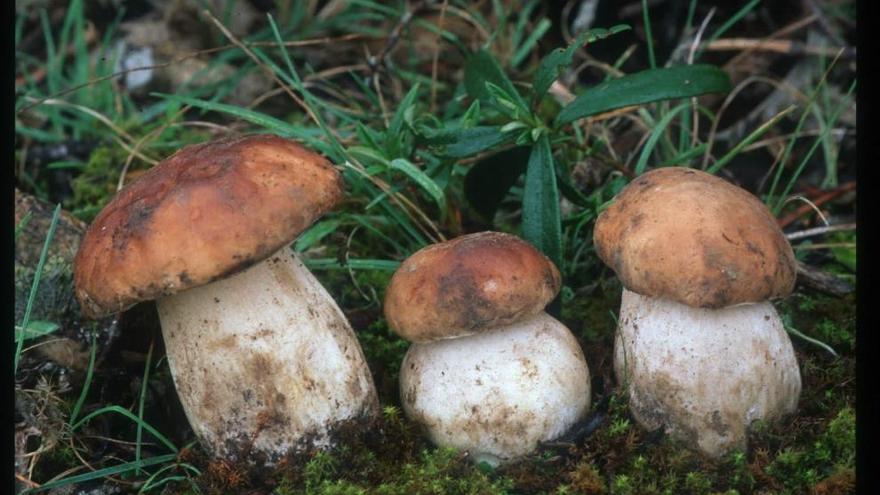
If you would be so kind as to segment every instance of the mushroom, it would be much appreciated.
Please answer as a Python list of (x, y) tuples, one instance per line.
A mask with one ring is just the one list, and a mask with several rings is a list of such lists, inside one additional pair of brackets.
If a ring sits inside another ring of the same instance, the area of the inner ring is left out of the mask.
[(156, 299), (169, 365), (183, 408), (198, 439), (211, 454), (237, 461), (257, 455), (271, 465), (292, 448), (328, 445), (335, 424), (376, 414), (378, 402), (373, 382), (355, 334), (334, 300), (289, 248), (291, 242), (342, 197), (342, 177), (327, 160), (289, 140), (268, 134), (218, 140), (184, 148), (160, 163), (117, 194), (90, 225), (75, 259), (76, 295), (86, 315), (94, 317), (122, 311), (140, 301)]
[(615, 374), (627, 389), (631, 411), (638, 422), (651, 431), (663, 426), (668, 434), (715, 458), (735, 449), (745, 449), (748, 427), (756, 420), (770, 421), (795, 411), (802, 386), (793, 346), (770, 299), (784, 297), (794, 289), (796, 271), (792, 249), (768, 209), (752, 194), (708, 173), (685, 168), (669, 167), (647, 172), (628, 184), (596, 221), (593, 240), (599, 257), (616, 272), (624, 285), (614, 357)]
[(403, 262), (390, 281), (384, 303), (384, 313), (391, 329), (412, 343), (401, 365), (400, 388), (403, 408), (407, 416), (424, 427), (433, 443), (469, 451), (473, 459), (495, 465), (532, 452), (540, 442), (558, 438), (587, 413), (590, 401), (589, 370), (578, 341), (565, 326), (542, 310), (560, 289), (560, 274), (552, 262), (529, 244), (514, 236), (493, 231), (467, 235), (421, 249)]

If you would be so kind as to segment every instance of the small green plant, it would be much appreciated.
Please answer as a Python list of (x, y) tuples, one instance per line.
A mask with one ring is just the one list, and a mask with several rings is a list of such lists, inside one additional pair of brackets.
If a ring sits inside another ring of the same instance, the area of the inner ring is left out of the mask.
[(629, 476), (625, 474), (619, 474), (614, 477), (611, 487), (611, 495), (631, 495), (635, 493), (634, 489), (633, 482)]
[[(723, 72), (712, 66), (680, 66), (663, 69), (652, 69), (608, 81), (583, 93), (565, 106), (551, 120), (541, 114), (539, 105), (562, 70), (572, 63), (575, 51), (583, 45), (629, 29), (621, 25), (606, 29), (595, 29), (584, 32), (568, 47), (555, 50), (542, 59), (525, 95), (521, 94), (489, 52), (482, 50), (471, 55), (466, 63), (464, 85), (474, 103), (458, 122), (448, 122), (439, 127), (422, 127), (419, 132), (429, 144), (443, 145), (447, 156), (463, 158), (493, 151), (509, 143), (530, 148), (526, 167), (509, 167), (508, 174), (525, 174), (522, 198), (522, 236), (541, 250), (559, 266), (563, 268), (562, 217), (559, 208), (560, 192), (574, 204), (584, 205), (592, 202), (569, 185), (553, 157), (553, 147), (570, 139), (563, 130), (565, 126), (581, 119), (627, 106), (730, 90), (730, 81)], [(516, 175), (495, 182), (509, 188), (516, 179)], [(491, 120), (493, 125), (483, 126), (474, 125), (481, 120)]]
[(689, 492), (694, 495), (703, 495), (707, 493), (711, 490), (712, 486), (711, 480), (704, 473), (696, 471), (686, 473), (684, 485)]
[(618, 436), (624, 433), (629, 430), (630, 426), (629, 419), (625, 418), (616, 418), (611, 424), (608, 431), (608, 435), (612, 437)]
[(728, 455), (726, 464), (729, 471), (728, 477), (729, 485), (745, 492), (751, 492), (755, 482), (754, 476), (749, 468), (748, 459), (745, 453), (740, 451), (736, 451)]

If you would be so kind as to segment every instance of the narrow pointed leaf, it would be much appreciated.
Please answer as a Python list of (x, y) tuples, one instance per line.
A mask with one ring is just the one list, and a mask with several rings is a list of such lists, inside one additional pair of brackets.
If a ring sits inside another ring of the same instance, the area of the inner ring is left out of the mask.
[(609, 29), (592, 29), (582, 32), (567, 48), (557, 48), (545, 56), (541, 61), (533, 80), (533, 103), (540, 101), (546, 94), (552, 84), (559, 76), (561, 72), (572, 63), (574, 55), (583, 45), (612, 35), (631, 28), (627, 25), (616, 25)]
[(502, 70), (495, 58), (484, 49), (471, 55), (467, 60), (465, 65), (464, 82), (466, 90), (471, 97), (487, 102), (492, 100), (491, 95), (486, 86), (487, 81), (502, 88), (514, 98), (516, 103), (525, 110), (527, 106), (510, 80)]
[(405, 121), (405, 117), (407, 110), (411, 108), (415, 103), (416, 97), (418, 96), (419, 84), (415, 83), (410, 90), (401, 101), (396, 112), (391, 121), (388, 128), (388, 135), (393, 139), (399, 134)]
[(682, 65), (666, 68), (650, 69), (609, 81), (587, 90), (566, 106), (556, 117), (556, 124), (565, 124), (581, 118), (628, 106), (672, 99), (697, 96), (708, 93), (724, 93), (731, 89), (730, 77), (722, 70), (712, 65)]
[(427, 142), (431, 144), (446, 144), (446, 155), (453, 158), (458, 158), (470, 156), (510, 140), (514, 134), (501, 131), (501, 126), (481, 126), (465, 129), (454, 129), (435, 132), (424, 132), (423, 134)]
[(433, 179), (411, 162), (402, 158), (398, 158), (390, 161), (391, 168), (402, 172), (415, 182), (434, 199), (441, 211), (445, 209), (445, 196), (443, 190), (436, 183)]
[(561, 217), (559, 206), (559, 195), (557, 187), (554, 164), (547, 134), (541, 136), (532, 148), (527, 167), (525, 181), (523, 197), (523, 237), (546, 255), (562, 270), (562, 250)]

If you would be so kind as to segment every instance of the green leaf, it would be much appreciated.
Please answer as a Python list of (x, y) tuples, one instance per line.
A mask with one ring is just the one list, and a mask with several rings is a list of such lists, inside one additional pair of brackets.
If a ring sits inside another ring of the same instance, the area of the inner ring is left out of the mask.
[[(34, 303), (41, 279), (43, 268), (47, 258), (50, 245), (55, 233), (61, 213), (61, 205), (59, 202), (53, 211), (51, 222), (43, 245), (30, 290), (22, 322), (20, 327), (26, 329), (30, 329), (30, 319)], [(14, 371), (16, 371), (19, 363), (23, 347), (24, 339), (17, 339), (14, 357)]]
[(61, 327), (57, 323), (46, 321), (34, 320), (29, 322), (26, 331), (22, 331), (22, 327), (17, 325), (15, 327), (15, 341), (17, 342), (22, 339), (27, 340), (36, 338), (53, 333)]
[(464, 82), (466, 90), (471, 97), (487, 102), (492, 101), (491, 95), (485, 83), (492, 83), (503, 89), (513, 97), (515, 101), (524, 111), (528, 108), (524, 101), (492, 55), (484, 50), (480, 50), (467, 58), (465, 65)]
[(435, 183), (433, 179), (424, 172), (409, 161), (402, 158), (397, 158), (390, 161), (390, 167), (403, 173), (414, 181), (432, 197), (437, 204), (441, 211), (445, 210), (445, 195), (442, 189)]
[(535, 46), (541, 38), (552, 25), (552, 22), (546, 18), (542, 18), (532, 30), (528, 37), (512, 56), (510, 63), (512, 67), (518, 67)]
[(369, 259), (358, 259), (348, 258), (346, 265), (336, 258), (321, 258), (319, 259), (306, 259), (302, 261), (309, 269), (316, 270), (324, 269), (329, 270), (342, 270), (350, 268), (358, 270), (395, 271), (400, 266), (401, 262), (393, 260)]
[(480, 118), (481, 109), (479, 100), (474, 100), (470, 106), (467, 110), (462, 116), (460, 120), (460, 124), (462, 128), (467, 128), (475, 126), (479, 122)]
[(308, 249), (319, 242), (327, 235), (333, 232), (339, 227), (342, 222), (339, 218), (334, 218), (321, 221), (313, 225), (307, 230), (299, 236), (295, 242), (294, 247), (295, 251), (302, 252)]
[(492, 82), (485, 82), (486, 89), (490, 95), (490, 100), (497, 104), (496, 108), (513, 119), (521, 118), (528, 115), (528, 111), (518, 103), (518, 95), (511, 94), (505, 89)]
[(388, 136), (393, 139), (396, 139), (402, 128), (405, 118), (406, 112), (413, 106), (417, 96), (418, 96), (419, 84), (415, 83), (410, 90), (401, 101), (388, 127)]
[(53, 488), (81, 483), (117, 474), (124, 473), (159, 464), (174, 462), (178, 454), (174, 453), (149, 458), (134, 462), (128, 462), (105, 468), (92, 471), (58, 480), (48, 482), (36, 488), (31, 488), (20, 493), (27, 494), (43, 492)]
[(347, 150), (352, 156), (364, 161), (371, 163), (375, 162), (387, 166), (389, 161), (380, 151), (375, 148), (362, 146), (350, 146)]
[(657, 143), (662, 136), (668, 126), (678, 114), (690, 108), (690, 103), (682, 103), (666, 113), (663, 117), (653, 128), (650, 136), (643, 147), (635, 167), (634, 171), (636, 175), (641, 175), (647, 167), (647, 163)]
[(582, 32), (567, 48), (557, 48), (544, 57), (541, 61), (533, 80), (533, 104), (538, 102), (544, 97), (554, 81), (558, 78), (561, 72), (573, 62), (574, 53), (584, 45), (631, 28), (627, 25), (621, 24), (608, 29), (592, 29)]
[(731, 82), (729, 77), (723, 70), (711, 65), (681, 65), (667, 68), (651, 69), (610, 80), (583, 93), (565, 107), (556, 118), (556, 124), (565, 124), (581, 118), (628, 106), (672, 99), (697, 96), (708, 93), (722, 93), (731, 90)]
[(458, 158), (470, 156), (496, 146), (510, 140), (513, 136), (502, 131), (500, 126), (480, 126), (475, 128), (446, 130), (432, 135), (428, 140), (440, 144), (447, 144), (445, 155), (454, 158)]
[(306, 141), (312, 147), (323, 153), (327, 154), (330, 150), (327, 144), (317, 139), (322, 134), (320, 129), (300, 127), (262, 113), (231, 105), (206, 101), (184, 96), (152, 93), (152, 95), (211, 111), (225, 113), (260, 126), (270, 131), (286, 137), (292, 137)]
[(554, 164), (548, 136), (544, 133), (532, 148), (527, 167), (524, 187), (522, 212), (523, 220), (522, 230), (524, 238), (546, 255), (562, 270), (562, 249), (561, 216)]

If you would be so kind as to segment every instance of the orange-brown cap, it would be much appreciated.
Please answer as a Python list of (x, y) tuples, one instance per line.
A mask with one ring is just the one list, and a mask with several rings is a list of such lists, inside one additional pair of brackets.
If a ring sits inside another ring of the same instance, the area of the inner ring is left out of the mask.
[(559, 291), (561, 280), (559, 271), (549, 259), (524, 240), (509, 234), (488, 231), (463, 236), (423, 248), (405, 260), (392, 277), (384, 301), (384, 313), (391, 329), (407, 340), (421, 342), (464, 336), (509, 323), (541, 312)]
[(694, 307), (717, 308), (787, 296), (794, 288), (797, 267), (792, 249), (772, 214), (758, 198), (744, 190), (708, 173), (687, 168), (672, 167), (652, 170), (640, 176), (622, 190), (613, 202), (597, 219), (594, 232), (594, 243), (599, 257), (614, 270), (629, 290), (647, 296), (668, 298)]
[(164, 160), (117, 194), (93, 221), (83, 239), (75, 260), (76, 295), (85, 314), (95, 317), (121, 311), (140, 301), (152, 299), (208, 283), (241, 270), (269, 256), (292, 241), (341, 198), (343, 185), (341, 176), (327, 160), (292, 141), (271, 135), (253, 135), (219, 140), (186, 147)]

